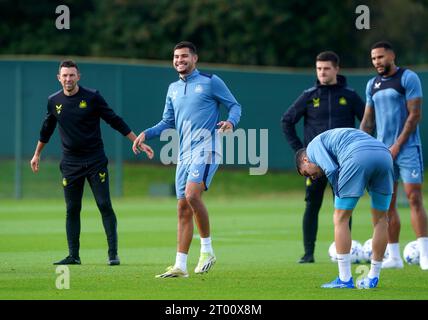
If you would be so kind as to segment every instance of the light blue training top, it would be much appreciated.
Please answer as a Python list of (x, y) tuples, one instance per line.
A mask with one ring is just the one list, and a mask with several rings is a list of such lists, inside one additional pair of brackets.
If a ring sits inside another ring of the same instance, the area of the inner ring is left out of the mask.
[[(180, 160), (187, 156), (189, 149), (194, 150), (201, 147), (205, 150), (214, 150), (208, 144), (214, 146), (217, 124), (220, 120), (220, 104), (222, 104), (228, 109), (228, 119), (233, 125), (235, 129), (241, 117), (241, 106), (237, 101), (221, 78), (215, 75), (201, 73), (196, 68), (191, 74), (184, 78), (170, 84), (168, 90), (162, 120), (154, 126), (145, 130), (146, 140), (159, 136), (163, 130), (177, 128), (180, 141)], [(208, 132), (211, 136), (211, 141), (206, 135)]]
[[(338, 179), (339, 168), (343, 165), (344, 162), (353, 156), (353, 154), (362, 150), (369, 150), (382, 149), (389, 153), (389, 151), (383, 143), (364, 132), (360, 130), (352, 128), (336, 128), (324, 132), (315, 137), (308, 145), (306, 150), (309, 161), (316, 164), (318, 166), (323, 170), (331, 185), (335, 186)], [(342, 172), (342, 174), (347, 174), (346, 172)]]
[[(408, 69), (398, 68), (397, 72), (391, 77), (383, 77), (379, 75), (369, 80), (366, 87), (366, 106), (374, 108), (376, 125), (377, 139), (383, 142), (388, 148), (393, 144), (401, 133), (409, 113), (407, 109), (407, 101), (417, 98), (423, 98), (422, 89), (420, 80), (416, 73)], [(419, 127), (410, 135), (403, 147), (410, 146), (421, 146)]]

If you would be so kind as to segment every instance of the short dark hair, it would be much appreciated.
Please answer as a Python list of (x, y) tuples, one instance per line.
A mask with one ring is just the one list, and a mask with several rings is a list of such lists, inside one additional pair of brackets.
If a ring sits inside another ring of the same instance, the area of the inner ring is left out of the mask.
[(332, 66), (337, 67), (338, 66), (340, 61), (339, 57), (335, 52), (331, 51), (325, 51), (320, 53), (319, 53), (316, 58), (316, 61), (329, 61), (334, 65)]
[(64, 60), (60, 62), (59, 69), (59, 74), (61, 70), (61, 68), (65, 67), (66, 68), (70, 68), (74, 67), (79, 73), (79, 69), (76, 63), (72, 60)]
[(299, 174), (301, 175), (300, 170), (300, 168), (303, 162), (303, 159), (306, 155), (307, 157), (306, 148), (302, 148), (298, 150), (295, 155), (295, 160), (296, 168)]
[(386, 41), (378, 41), (372, 45), (371, 50), (378, 48), (384, 48), (386, 50), (394, 51), (394, 50), (390, 42)]
[(187, 41), (182, 41), (178, 43), (175, 46), (173, 51), (177, 50), (175, 49), (188, 48), (191, 52), (193, 54), (197, 54), (197, 50), (195, 45), (191, 42)]

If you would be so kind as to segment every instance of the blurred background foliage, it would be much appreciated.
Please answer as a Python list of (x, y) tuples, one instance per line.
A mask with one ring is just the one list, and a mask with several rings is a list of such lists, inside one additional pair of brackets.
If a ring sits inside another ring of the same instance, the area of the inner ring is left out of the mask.
[[(305, 67), (312, 66), (316, 53), (329, 49), (336, 51), (342, 58), (342, 67), (354, 68), (370, 66), (369, 49), (373, 42), (383, 39), (391, 41), (399, 54), (399, 63), (406, 65), (426, 64), (428, 59), (428, 43), (427, 39), (428, 21), (428, 0), (388, 0), (366, 1), (340, 0), (317, 1), (299, 0), (119, 0), (64, 0), (60, 1), (46, 0), (0, 0), (0, 54), (33, 54), (66, 55), (166, 60), (171, 59), (172, 48), (179, 40), (188, 40), (197, 44), (202, 62), (247, 65)], [(71, 29), (58, 31), (55, 26), (56, 15), (55, 8), (60, 4), (68, 5), (71, 13)], [(358, 16), (354, 9), (361, 4), (367, 5), (370, 10), (370, 30), (357, 30), (354, 23)]]

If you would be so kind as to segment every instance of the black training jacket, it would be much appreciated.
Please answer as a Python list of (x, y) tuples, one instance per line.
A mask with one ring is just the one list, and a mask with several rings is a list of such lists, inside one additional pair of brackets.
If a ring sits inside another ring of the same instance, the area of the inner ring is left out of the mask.
[(40, 141), (44, 143), (48, 142), (58, 123), (63, 151), (63, 159), (73, 161), (86, 161), (105, 157), (100, 125), (101, 118), (113, 128), (125, 136), (129, 134), (131, 130), (124, 120), (113, 111), (97, 90), (86, 88), (79, 86), (79, 91), (73, 96), (65, 96), (62, 89), (48, 98), (47, 109), (47, 113), (40, 132)]
[[(330, 129), (344, 127), (355, 127), (355, 118), (361, 121), (364, 113), (364, 109), (365, 105), (363, 101), (355, 91), (347, 86), (346, 77), (337, 74), (337, 84), (333, 85), (321, 85), (318, 80), (315, 86), (304, 91), (282, 116), (282, 128), (287, 140), (294, 151), (306, 146), (314, 137), (323, 132)], [(295, 126), (302, 117), (304, 120), (304, 142), (301, 141), (296, 132)]]

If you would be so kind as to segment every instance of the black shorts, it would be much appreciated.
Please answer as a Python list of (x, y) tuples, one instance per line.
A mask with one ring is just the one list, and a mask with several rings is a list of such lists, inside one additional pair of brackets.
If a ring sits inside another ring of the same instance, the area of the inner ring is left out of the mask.
[(85, 179), (96, 182), (97, 181), (102, 184), (108, 182), (108, 172), (107, 167), (108, 163), (108, 159), (106, 157), (90, 161), (83, 161), (79, 162), (73, 161), (68, 161), (64, 158), (60, 163), (60, 169), (63, 178), (62, 182), (64, 188), (71, 187), (77, 184), (83, 186)]

